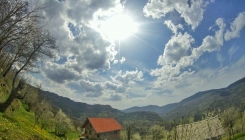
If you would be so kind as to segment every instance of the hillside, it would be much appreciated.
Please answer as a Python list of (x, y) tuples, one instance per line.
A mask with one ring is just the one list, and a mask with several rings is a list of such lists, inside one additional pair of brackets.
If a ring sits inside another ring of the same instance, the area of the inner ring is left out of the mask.
[(154, 112), (160, 115), (162, 115), (166, 113), (175, 107), (177, 103), (171, 103), (173, 104), (168, 104), (164, 106), (148, 105), (149, 106), (137, 107), (133, 107), (123, 110), (120, 111), (127, 113), (133, 112), (144, 111), (149, 111)]
[(234, 106), (238, 108), (245, 107), (244, 103), (245, 99), (245, 78), (243, 78), (231, 84), (227, 87), (226, 88), (216, 89), (205, 91), (199, 92), (189, 97), (184, 99), (178, 103), (168, 104), (164, 106), (156, 106), (152, 105), (140, 107), (132, 107), (121, 111), (128, 113), (128, 112), (147, 111), (151, 111), (157, 113), (166, 119), (171, 119), (178, 118), (182, 116), (194, 116), (195, 120), (199, 120), (203, 117), (202, 116), (205, 111), (211, 111), (215, 110), (220, 109), (221, 111), (231, 106)]
[(142, 117), (151, 121), (151, 117), (141, 112), (154, 112), (166, 119), (170, 119), (177, 118), (181, 116), (194, 116), (195, 120), (200, 120), (202, 116), (205, 111), (210, 111), (219, 109), (223, 110), (231, 106), (239, 107), (243, 106), (243, 100), (245, 96), (245, 78), (243, 78), (225, 88), (220, 89), (216, 89), (205, 91), (199, 92), (177, 103), (168, 104), (164, 106), (158, 106), (152, 105), (141, 107), (134, 107), (126, 109), (121, 111), (113, 108), (109, 105), (91, 105), (84, 103), (79, 102), (75, 102), (66, 97), (62, 97), (56, 94), (50, 92), (44, 91), (40, 93), (51, 103), (51, 104), (57, 108), (61, 108), (64, 112), (74, 119), (84, 120), (87, 117), (113, 117), (117, 118), (121, 121), (126, 121), (133, 112), (134, 116), (140, 113)]
[(217, 111), (217, 109), (223, 110), (226, 109), (231, 106), (238, 108), (244, 109), (245, 93), (245, 78), (243, 78), (225, 88), (220, 89), (216, 89), (200, 92), (197, 93), (181, 101), (171, 110), (167, 113), (163, 115), (163, 117), (168, 119), (177, 117), (184, 116), (194, 115), (195, 120), (200, 120), (202, 116), (205, 111)]
[(73, 119), (79, 121), (83, 121), (88, 117), (113, 117), (117, 119), (120, 123), (121, 124), (126, 121), (136, 120), (142, 122), (149, 122), (154, 125), (154, 122), (160, 121), (162, 119), (157, 113), (142, 111), (135, 112), (129, 113), (125, 113), (119, 110), (113, 108), (109, 105), (98, 105), (100, 104), (92, 105), (80, 102), (75, 102), (72, 100), (68, 98), (57, 95), (57, 94), (46, 91), (43, 91), (39, 93), (46, 98), (46, 100), (56, 108), (61, 108), (65, 114), (66, 114)]
[(46, 91), (41, 91), (40, 94), (45, 97), (48, 102), (53, 106), (57, 108), (61, 108), (64, 112), (64, 113), (69, 115), (71, 118), (76, 119), (81, 119), (83, 120), (87, 118), (85, 117), (114, 117), (119, 116), (123, 114), (124, 113), (120, 111), (111, 107), (110, 105), (101, 105), (97, 104), (95, 105), (91, 105), (84, 103), (80, 102), (76, 102), (68, 98), (60, 96), (54, 93)]
[[(45, 129), (44, 129), (39, 125), (34, 125), (35, 123), (35, 116), (34, 112), (30, 111), (30, 112), (26, 111), (25, 106), (25, 104), (21, 101), (17, 99), (14, 101), (11, 106), (12, 110), (8, 110), (7, 112), (3, 113), (0, 112), (0, 140), (58, 140), (62, 139), (60, 138), (53, 133)], [(74, 140), (78, 139), (79, 133), (74, 131), (69, 133), (65, 136), (69, 139), (74, 139)], [(0, 95), (4, 95), (5, 93), (2, 92), (2, 88), (0, 88)], [(4, 99), (0, 96), (0, 97), (0, 99)]]

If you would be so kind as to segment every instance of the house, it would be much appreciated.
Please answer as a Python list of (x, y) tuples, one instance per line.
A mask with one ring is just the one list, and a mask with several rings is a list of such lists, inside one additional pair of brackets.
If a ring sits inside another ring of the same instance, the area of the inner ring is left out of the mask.
[(212, 117), (198, 122), (196, 122), (189, 124), (181, 125), (177, 126), (177, 139), (182, 140), (186, 139), (191, 140), (221, 140), (221, 136), (225, 133), (222, 126), (220, 121), (217, 116), (216, 117)]
[(122, 128), (122, 126), (113, 118), (87, 118), (87, 119), (82, 126), (85, 130), (84, 134), (86, 139), (104, 140), (119, 140), (120, 138), (120, 131)]

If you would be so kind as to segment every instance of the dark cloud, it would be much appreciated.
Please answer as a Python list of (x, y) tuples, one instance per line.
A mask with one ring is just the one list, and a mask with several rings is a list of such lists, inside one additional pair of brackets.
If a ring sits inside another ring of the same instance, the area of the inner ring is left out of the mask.
[(48, 78), (53, 81), (57, 82), (58, 83), (65, 83), (65, 81), (77, 80), (78, 79), (82, 77), (75, 73), (75, 72), (63, 67), (58, 67), (60, 66), (54, 63), (47, 63), (47, 64), (44, 69), (43, 67), (43, 72), (46, 76)]
[(141, 71), (135, 70), (137, 71), (126, 71), (125, 75), (124, 73), (123, 75), (122, 71), (119, 71), (118, 73), (113, 79), (121, 83), (125, 86), (127, 86), (131, 83), (133, 83), (135, 81), (139, 81), (143, 80), (143, 75), (142, 71)]
[(103, 92), (103, 88), (101, 84), (101, 83), (92, 82), (88, 81), (82, 80), (80, 83), (82, 87), (85, 91), (86, 93), (86, 97), (98, 97), (102, 95), (103, 94), (102, 90)]
[(109, 97), (105, 98), (104, 99), (108, 101), (121, 101), (123, 99), (120, 95), (116, 94), (110, 94)]

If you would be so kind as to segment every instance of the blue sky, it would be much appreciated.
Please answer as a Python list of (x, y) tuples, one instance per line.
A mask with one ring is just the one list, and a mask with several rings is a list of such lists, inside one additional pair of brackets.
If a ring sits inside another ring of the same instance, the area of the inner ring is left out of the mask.
[[(245, 4), (245, 0), (161, 0), (127, 0), (123, 1), (117, 0), (66, 0), (62, 1), (54, 0), (41, 0), (40, 2), (47, 6), (43, 14), (45, 18), (44, 24), (48, 22), (46, 27), (57, 40), (57, 44), (60, 48), (60, 52), (57, 54), (55, 59), (44, 59), (39, 74), (35, 74), (32, 80), (33, 83), (42, 83), (44, 90), (50, 91), (69, 98), (73, 100), (90, 104), (108, 104), (115, 108), (122, 109), (134, 106), (157, 105), (162, 106), (169, 103), (177, 102), (197, 92), (212, 89), (225, 87), (237, 80), (245, 77)], [(130, 33), (124, 38), (118, 36), (126, 30), (130, 30)], [(122, 17), (124, 16), (129, 17), (129, 19)], [(118, 19), (119, 15), (123, 15)]]

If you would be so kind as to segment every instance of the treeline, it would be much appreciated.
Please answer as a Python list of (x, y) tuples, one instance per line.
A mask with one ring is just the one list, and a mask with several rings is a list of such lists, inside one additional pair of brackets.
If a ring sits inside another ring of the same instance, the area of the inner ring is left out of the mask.
[[(190, 128), (194, 122), (194, 117), (180, 117), (180, 119), (176, 119), (171, 121), (166, 120), (161, 122), (156, 122), (150, 126), (148, 123), (144, 122), (140, 123), (137, 119), (132, 119), (131, 121), (127, 121), (123, 123), (123, 129), (120, 134), (121, 140), (172, 140), (195, 139), (194, 131), (199, 131), (200, 137), (203, 130), (194, 130)], [(219, 131), (224, 131), (220, 138), (218, 135), (215, 139), (225, 139), (230, 140), (239, 138), (245, 138), (245, 112), (239, 108), (231, 107), (221, 112), (220, 110), (213, 111), (204, 113), (201, 121), (205, 121), (209, 131), (206, 135), (211, 138), (213, 132), (213, 135)], [(220, 126), (210, 120), (215, 117), (218, 117), (219, 123), (221, 123)], [(191, 124), (188, 126), (187, 128), (187, 124)], [(147, 125), (147, 127), (143, 127)]]

